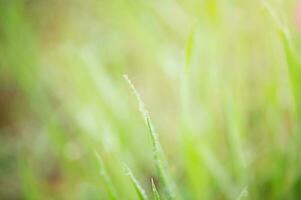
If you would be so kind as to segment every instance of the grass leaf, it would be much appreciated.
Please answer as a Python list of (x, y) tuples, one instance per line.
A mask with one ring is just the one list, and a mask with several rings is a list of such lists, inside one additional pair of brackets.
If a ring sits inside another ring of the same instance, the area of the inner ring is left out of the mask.
[(153, 182), (153, 178), (151, 178), (152, 191), (153, 193), (154, 200), (160, 200), (160, 197), (155, 185), (154, 180)]
[(157, 134), (153, 126), (148, 112), (145, 108), (144, 104), (139, 94), (131, 81), (128, 77), (127, 75), (124, 75), (125, 80), (127, 81), (137, 99), (139, 105), (139, 109), (145, 120), (147, 127), (148, 127), (151, 138), (152, 145), (153, 149), (153, 154), (155, 161), (155, 163), (158, 174), (160, 181), (162, 181), (167, 198), (168, 199), (173, 199), (175, 198), (175, 194), (173, 189), (174, 187), (170, 179), (166, 167), (167, 169), (166, 164), (163, 163), (167, 163), (164, 156), (163, 152), (161, 148)]
[(95, 155), (98, 161), (100, 170), (100, 175), (102, 176), (104, 183), (105, 186), (111, 200), (115, 200), (119, 199), (117, 195), (117, 193), (115, 188), (113, 184), (109, 175), (106, 170), (102, 159), (100, 155), (95, 151)]
[(126, 164), (125, 167), (127, 175), (129, 175), (132, 183), (134, 185), (136, 192), (139, 197), (140, 200), (148, 200), (148, 198), (145, 191), (140, 184), (133, 174), (129, 167)]

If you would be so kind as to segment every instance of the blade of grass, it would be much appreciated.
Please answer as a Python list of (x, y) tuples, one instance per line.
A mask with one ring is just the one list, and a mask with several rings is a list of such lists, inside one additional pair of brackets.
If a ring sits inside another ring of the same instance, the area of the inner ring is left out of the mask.
[(196, 28), (197, 26), (195, 25), (192, 30), (189, 34), (186, 45), (185, 52), (185, 71), (188, 71), (190, 69), (193, 58), (193, 55), (195, 47), (194, 44), (195, 46), (195, 38)]
[(187, 39), (186, 44), (184, 62), (181, 73), (179, 75), (180, 80), (179, 84), (180, 90), (180, 101), (181, 115), (180, 113), (181, 118), (180, 139), (183, 150), (182, 150), (184, 158), (184, 163), (186, 175), (185, 176), (187, 180), (187, 186), (192, 191), (189, 198), (202, 199), (206, 196), (205, 192), (207, 185), (207, 177), (204, 165), (202, 160), (198, 155), (198, 151), (197, 149), (199, 145), (202, 145), (200, 141), (195, 137), (195, 129), (193, 126), (193, 120), (191, 114), (194, 96), (193, 97), (192, 88), (193, 83), (192, 80), (192, 74), (193, 69), (192, 68), (195, 63), (195, 54), (198, 49), (198, 23), (196, 22), (192, 27)]
[(280, 36), (282, 40), (284, 48), (286, 58), (288, 67), (289, 76), (293, 95), (297, 112), (296, 114), (299, 121), (301, 117), (301, 106), (297, 103), (300, 102), (301, 96), (301, 91), (299, 88), (299, 86), (301, 82), (301, 65), (300, 61), (297, 56), (291, 43), (291, 39), (288, 32), (285, 30), (280, 30)]
[(263, 5), (267, 12), (270, 16), (274, 22), (275, 26), (277, 30), (283, 45), (288, 69), (290, 84), (291, 84), (291, 88), (297, 112), (297, 116), (300, 117), (301, 115), (301, 106), (299, 106), (298, 102), (300, 101), (301, 97), (301, 90), (299, 90), (299, 85), (301, 82), (301, 63), (299, 59), (296, 54), (295, 50), (293, 47), (290, 35), (288, 28), (284, 25), (283, 20), (281, 20), (279, 16), (275, 13), (274, 9), (266, 2), (263, 2)]
[(105, 186), (111, 200), (115, 200), (119, 199), (115, 188), (113, 184), (109, 175), (106, 170), (102, 159), (100, 155), (95, 151), (95, 155), (98, 161), (100, 170), (100, 175), (102, 176), (104, 183)]
[[(276, 14), (275, 10), (270, 5), (265, 2), (264, 6), (270, 16), (274, 22), (277, 31), (281, 40), (283, 47), (287, 66), (291, 92), (292, 93), (294, 110), (293, 108), (293, 116), (296, 121), (295, 125), (293, 128), (293, 132), (292, 136), (291, 143), (288, 148), (290, 153), (284, 158), (288, 164), (285, 169), (281, 169), (283, 176), (279, 177), (279, 181), (275, 181), (276, 187), (275, 191), (279, 191), (280, 187), (282, 190), (285, 184), (286, 189), (292, 187), (292, 184), (298, 184), (297, 177), (296, 179), (301, 163), (299, 154), (300, 138), (300, 131), (301, 111), (301, 107), (299, 103), (301, 99), (301, 92), (300, 88), (301, 80), (301, 65), (300, 58), (297, 56), (288, 27)], [(285, 178), (285, 171), (290, 171), (291, 174), (295, 174), (289, 183), (281, 184)]]
[(174, 199), (175, 197), (175, 193), (173, 189), (174, 187), (169, 177), (165, 166), (164, 163), (167, 163), (165, 159), (165, 157), (161, 148), (157, 134), (152, 124), (148, 111), (147, 111), (143, 102), (139, 94), (131, 81), (128, 77), (127, 75), (123, 75), (124, 79), (127, 81), (137, 100), (138, 101), (139, 109), (144, 119), (149, 130), (150, 135), (153, 149), (153, 154), (155, 162), (155, 164), (159, 178), (162, 183), (163, 184), (167, 199)]
[(160, 197), (155, 185), (154, 180), (153, 182), (153, 178), (151, 178), (151, 182), (153, 195), (154, 200), (160, 200)]
[(142, 187), (141, 185), (135, 177), (130, 169), (126, 164), (125, 166), (126, 174), (130, 176), (131, 181), (135, 188), (137, 194), (140, 200), (148, 200), (148, 198), (145, 191)]
[(229, 143), (229, 147), (231, 154), (232, 158), (231, 161), (233, 164), (234, 175), (239, 182), (243, 181), (246, 177), (245, 166), (246, 168), (244, 151), (243, 144), (243, 124), (242, 120), (243, 116), (242, 113), (242, 109), (240, 109), (240, 102), (239, 102), (233, 98), (233, 94), (232, 96), (231, 94), (226, 97), (226, 118), (229, 131), (228, 132), (227, 136)]
[(231, 180), (229, 175), (222, 165), (218, 160), (211, 150), (206, 147), (202, 147), (200, 150), (200, 156), (204, 159), (204, 163), (207, 167), (212, 176), (214, 177), (217, 183), (227, 197), (229, 199), (233, 199), (233, 184)]

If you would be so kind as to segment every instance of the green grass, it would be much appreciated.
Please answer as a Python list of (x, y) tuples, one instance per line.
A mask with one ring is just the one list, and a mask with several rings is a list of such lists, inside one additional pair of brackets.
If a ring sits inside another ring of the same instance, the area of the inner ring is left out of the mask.
[(164, 190), (166, 194), (166, 198), (169, 199), (174, 199), (175, 195), (173, 191), (174, 186), (173, 186), (169, 177), (167, 168), (164, 164), (164, 162), (166, 166), (166, 161), (164, 157), (165, 157), (162, 151), (157, 134), (155, 131), (148, 112), (145, 108), (144, 104), (139, 94), (130, 80), (127, 75), (124, 75), (125, 80), (127, 81), (132, 90), (135, 95), (139, 105), (139, 109), (141, 113), (144, 118), (146, 125), (147, 125), (151, 140), (153, 152), (153, 155), (159, 179), (161, 180), (164, 187)]
[(140, 200), (148, 200), (148, 198), (145, 191), (144, 190), (137, 180), (134, 176), (132, 172), (128, 166), (124, 166), (126, 167), (126, 175), (127, 173), (130, 177), (131, 181), (133, 184), (135, 188), (137, 195), (138, 196)]
[(111, 200), (115, 200), (118, 199), (116, 190), (107, 171), (106, 170), (103, 162), (102, 159), (98, 153), (95, 153), (97, 159), (99, 164), (100, 172), (99, 172), (102, 177), (103, 180), (105, 184), (104, 185), (108, 188), (106, 188), (108, 193)]
[(250, 1), (240, 0), (179, 0), (175, 1), (119, 0), (102, 1), (92, 0), (76, 0), (71, 2), (51, 1), (2, 0), (0, 4), (0, 192), (0, 199), (117, 199), (152, 199), (156, 200), (197, 199), (241, 199), (299, 199), (301, 183), (300, 145), (301, 95), (301, 63), (299, 53), (301, 49), (301, 35), (293, 21), (295, 1), (259, 0)]
[(152, 189), (153, 195), (153, 199), (156, 200), (160, 200), (160, 196), (157, 190), (153, 179), (151, 179)]

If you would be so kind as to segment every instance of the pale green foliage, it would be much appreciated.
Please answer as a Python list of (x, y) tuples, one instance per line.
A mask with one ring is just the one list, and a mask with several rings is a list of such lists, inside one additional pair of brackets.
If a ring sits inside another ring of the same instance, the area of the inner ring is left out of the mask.
[[(168, 200), (172, 199), (223, 199), (228, 200), (243, 199), (300, 199), (301, 161), (300, 157), (301, 137), (301, 64), (300, 60), (301, 34), (293, 20), (297, 2), (291, 0), (179, 0), (175, 1), (143, 0), (77, 0), (73, 1), (3, 0), (0, 4), (0, 176), (1, 183), (0, 199), (70, 199), (74, 200), (97, 199), (127, 200), (142, 199)], [(128, 176), (124, 174), (122, 163), (128, 163), (132, 170), (126, 168)]]

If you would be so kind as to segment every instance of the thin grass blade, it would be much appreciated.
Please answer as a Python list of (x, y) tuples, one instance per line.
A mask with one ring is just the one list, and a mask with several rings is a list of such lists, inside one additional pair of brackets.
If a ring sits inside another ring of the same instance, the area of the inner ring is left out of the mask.
[(115, 187), (112, 182), (110, 177), (106, 170), (102, 159), (100, 155), (95, 151), (95, 155), (98, 161), (100, 172), (101, 177), (103, 178), (104, 184), (111, 200), (115, 200), (119, 199), (116, 191)]
[(145, 191), (142, 187), (141, 185), (135, 177), (130, 169), (126, 164), (125, 166), (126, 174), (130, 176), (131, 181), (135, 188), (137, 194), (140, 200), (148, 200), (148, 198)]
[(153, 149), (153, 154), (155, 162), (156, 167), (160, 181), (162, 181), (166, 195), (167, 199), (174, 199), (176, 195), (175, 194), (174, 189), (173, 191), (174, 186), (170, 179), (170, 178), (166, 169), (167, 163), (163, 152), (160, 145), (157, 133), (156, 132), (151, 121), (148, 111), (147, 111), (143, 102), (139, 94), (131, 81), (128, 77), (127, 75), (124, 75), (125, 80), (127, 81), (135, 96), (138, 102), (140, 112), (144, 118), (144, 119), (149, 130), (150, 135)]
[(156, 188), (155, 184), (153, 180), (153, 179), (152, 177), (151, 182), (153, 195), (153, 199), (156, 200), (160, 200), (160, 196)]
[(189, 34), (188, 39), (186, 44), (185, 55), (185, 69), (186, 71), (190, 69), (193, 57), (194, 50), (195, 38), (196, 26), (194, 26), (192, 30)]

